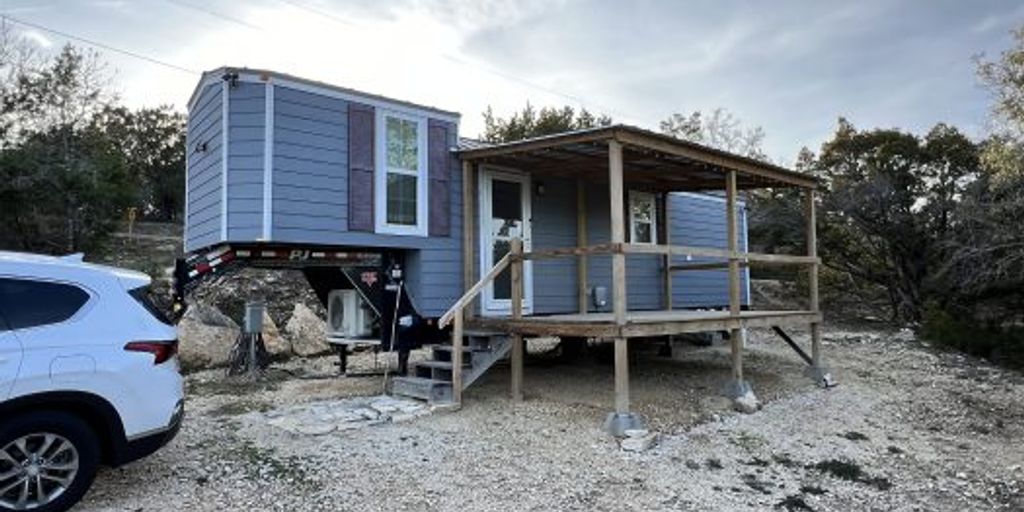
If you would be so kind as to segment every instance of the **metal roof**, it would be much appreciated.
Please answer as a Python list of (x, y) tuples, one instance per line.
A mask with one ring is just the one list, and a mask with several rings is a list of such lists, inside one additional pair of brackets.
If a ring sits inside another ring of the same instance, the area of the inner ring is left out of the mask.
[(607, 141), (616, 140), (623, 143), (624, 179), (634, 183), (645, 184), (652, 188), (668, 190), (714, 190), (724, 188), (724, 174), (727, 169), (738, 171), (738, 188), (796, 187), (817, 188), (817, 181), (814, 177), (776, 165), (687, 141), (633, 126), (618, 124), (539, 137), (517, 141), (462, 149), (458, 154), (465, 160), (514, 167), (533, 172), (557, 175), (588, 175), (599, 180), (606, 178), (598, 171), (607, 170)]

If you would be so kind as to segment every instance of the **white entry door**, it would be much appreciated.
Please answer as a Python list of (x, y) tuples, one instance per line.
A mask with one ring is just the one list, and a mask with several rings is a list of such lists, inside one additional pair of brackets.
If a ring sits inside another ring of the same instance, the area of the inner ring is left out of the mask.
[[(480, 223), (480, 275), (481, 279), (510, 249), (510, 241), (517, 236), (523, 240), (524, 251), (529, 251), (531, 246), (531, 193), (529, 175), (511, 170), (482, 166), (480, 180)], [(483, 315), (507, 315), (511, 313), (511, 276), (507, 269), (483, 290), (482, 310)], [(533, 282), (531, 262), (525, 262), (523, 268), (524, 295), (523, 300), (523, 313), (532, 313)]]

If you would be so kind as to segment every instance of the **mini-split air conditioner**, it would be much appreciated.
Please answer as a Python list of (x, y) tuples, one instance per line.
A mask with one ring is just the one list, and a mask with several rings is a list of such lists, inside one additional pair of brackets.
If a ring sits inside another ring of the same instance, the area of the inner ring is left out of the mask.
[(354, 289), (331, 290), (328, 295), (327, 332), (327, 338), (364, 338), (372, 335), (373, 315), (364, 304), (361, 295)]

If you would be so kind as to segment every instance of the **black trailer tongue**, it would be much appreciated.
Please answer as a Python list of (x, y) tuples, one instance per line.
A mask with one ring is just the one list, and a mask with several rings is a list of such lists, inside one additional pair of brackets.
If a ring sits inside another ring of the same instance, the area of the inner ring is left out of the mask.
[(434, 320), (425, 319), (418, 313), (412, 299), (404, 285), (405, 277), (400, 253), (294, 246), (238, 245), (224, 244), (208, 251), (193, 254), (186, 258), (177, 260), (175, 267), (171, 319), (176, 323), (183, 317), (188, 307), (187, 297), (192, 290), (204, 283), (216, 284), (218, 278), (245, 267), (301, 270), (322, 304), (327, 308), (329, 295), (332, 290), (355, 289), (374, 314), (373, 338), (378, 339), (382, 350), (392, 350), (392, 332), (400, 347), (415, 347), (441, 339)]

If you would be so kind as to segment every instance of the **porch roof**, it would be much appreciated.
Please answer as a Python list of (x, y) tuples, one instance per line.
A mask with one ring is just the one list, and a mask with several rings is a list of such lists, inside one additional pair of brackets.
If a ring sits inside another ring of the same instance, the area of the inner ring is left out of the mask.
[(817, 180), (811, 176), (768, 163), (632, 126), (620, 124), (491, 145), (474, 145), (462, 148), (458, 153), (464, 161), (505, 166), (544, 175), (582, 177), (598, 182), (607, 181), (608, 159), (608, 141), (617, 140), (623, 145), (623, 178), (626, 183), (655, 190), (684, 191), (723, 190), (727, 170), (737, 170), (737, 188), (748, 189), (775, 187), (795, 187), (813, 189), (817, 187)]

